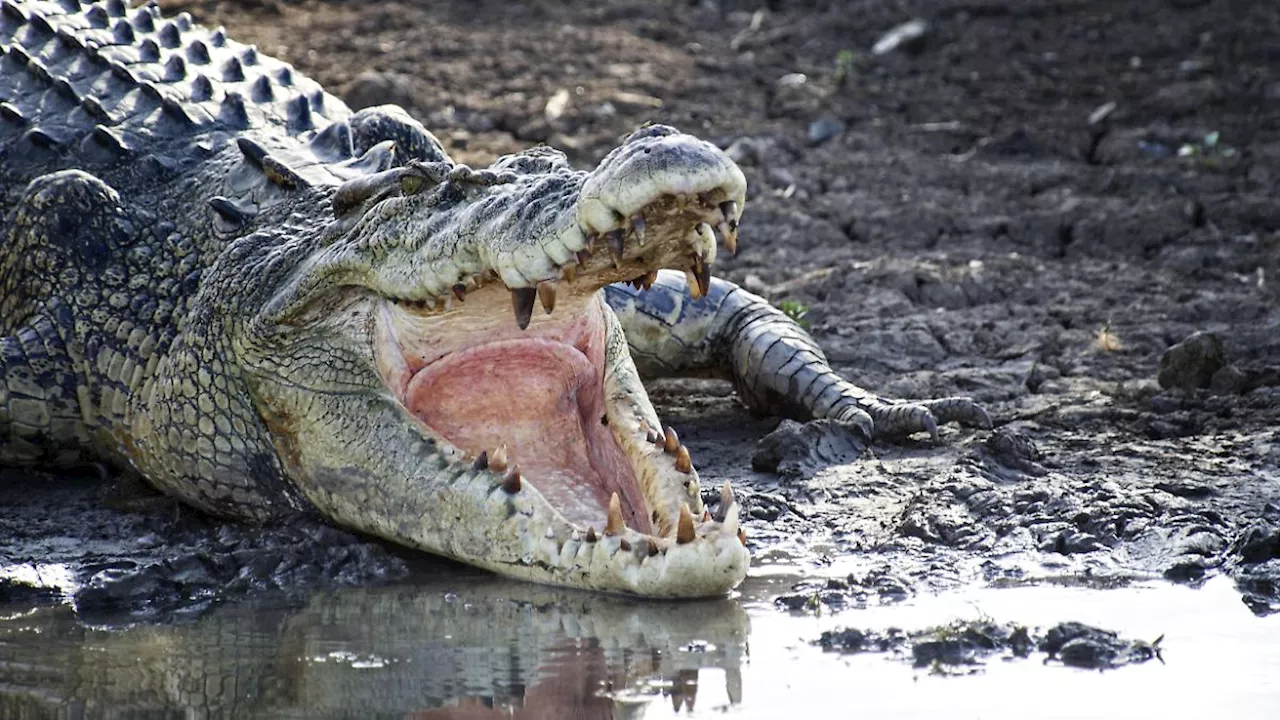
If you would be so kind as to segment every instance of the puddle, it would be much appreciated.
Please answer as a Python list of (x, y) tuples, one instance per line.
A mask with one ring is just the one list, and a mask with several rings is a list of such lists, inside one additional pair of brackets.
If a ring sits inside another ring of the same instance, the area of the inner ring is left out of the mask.
[[(691, 603), (647, 603), (468, 576), (378, 588), (319, 592), (305, 599), (261, 598), (216, 609), (191, 623), (101, 629), (83, 626), (69, 607), (0, 608), (0, 717), (201, 717), (630, 718), (714, 717), (775, 718), (821, 710), (829, 717), (996, 718), (1274, 717), (1280, 698), (1280, 615), (1260, 619), (1249, 612), (1227, 579), (1214, 579), (1198, 590), (1156, 582), (1107, 591), (1047, 585), (999, 589), (973, 588), (818, 616), (781, 613), (771, 601), (795, 580), (775, 567), (751, 576), (736, 599)], [(826, 653), (809, 643), (825, 630), (848, 626), (881, 631), (891, 627), (913, 630), (983, 617), (1045, 628), (1069, 619), (1116, 631), (1123, 637), (1162, 641), (1163, 660), (1102, 672), (1045, 664), (1042, 652), (1020, 661), (992, 655), (978, 672), (960, 677), (937, 676), (898, 655)]]

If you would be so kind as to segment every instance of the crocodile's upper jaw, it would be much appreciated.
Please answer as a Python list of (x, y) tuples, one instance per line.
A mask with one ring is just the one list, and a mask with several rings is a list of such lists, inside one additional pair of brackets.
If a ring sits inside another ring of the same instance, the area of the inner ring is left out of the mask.
[[(724, 593), (743, 579), (749, 559), (738, 530), (738, 507), (727, 487), (713, 517), (704, 506), (687, 450), (660, 425), (629, 356), (625, 337), (598, 289), (616, 281), (648, 282), (661, 267), (685, 271), (694, 290), (705, 287), (719, 236), (732, 245), (746, 187), (739, 170), (713, 146), (661, 127), (640, 132), (589, 174), (538, 173), (507, 180), (507, 190), (479, 190), (465, 202), (388, 198), (367, 207), (353, 229), (366, 235), (329, 246), (316, 266), (340, 280), (331, 287), (272, 305), (291, 324), (328, 307), (328, 344), (340, 343), (354, 355), (364, 355), (381, 391), (362, 393), (309, 392), (286, 378), (262, 380), (255, 388), (283, 456), (290, 459), (293, 482), (324, 515), (343, 525), (510, 575), (550, 583), (651, 596), (694, 597)], [(447, 231), (396, 239), (394, 247), (367, 260), (358, 253), (396, 229), (443, 228)], [(274, 361), (291, 351), (278, 345), (265, 351)], [(467, 189), (436, 191), (451, 199)], [(358, 418), (357, 426), (336, 422), (333, 418)], [(552, 186), (558, 195), (548, 201), (544, 188)]]

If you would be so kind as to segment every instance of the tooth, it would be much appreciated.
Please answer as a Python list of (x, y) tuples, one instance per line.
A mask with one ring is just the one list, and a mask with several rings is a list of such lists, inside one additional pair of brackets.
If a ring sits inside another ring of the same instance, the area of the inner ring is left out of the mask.
[(742, 532), (739, 527), (740, 507), (738, 504), (734, 503), (724, 514), (724, 518), (722, 522), (722, 531), (726, 534), (731, 536)]
[(734, 494), (729, 481), (726, 481), (721, 489), (720, 498), (720, 504), (715, 515), (715, 520), (719, 522), (723, 522), (730, 507), (735, 501)]
[(716, 226), (722, 236), (724, 245), (731, 255), (736, 255), (737, 247), (737, 240), (736, 223), (733, 228), (727, 221), (722, 221)]
[(708, 294), (711, 274), (711, 266), (708, 262), (695, 272), (695, 279), (698, 285), (699, 292), (700, 296), (705, 296)]
[(594, 527), (588, 527), (585, 538), (586, 542), (591, 543), (597, 542), (598, 538), (595, 532)]
[(507, 451), (507, 446), (502, 443), (489, 458), (488, 463), (489, 469), (496, 473), (501, 473), (506, 471), (508, 462)]
[(647, 276), (638, 276), (627, 282), (637, 290), (644, 288)]
[(654, 270), (646, 274), (643, 283), (643, 287), (645, 290), (649, 290), (658, 277), (658, 272)]
[(645, 240), (645, 234), (647, 227), (647, 223), (642, 214), (638, 213), (631, 218), (631, 224), (638, 244), (643, 245)]
[(576, 542), (581, 541), (582, 537), (580, 532), (576, 529), (571, 529), (570, 539)]
[(676, 454), (676, 469), (681, 472), (687, 474), (691, 473), (693, 469), (690, 456), (687, 447), (681, 445)]
[(648, 557), (656, 556), (659, 552), (659, 548), (656, 542), (647, 542), (647, 553)]
[(590, 250), (581, 250), (576, 253), (577, 262), (580, 267), (584, 267), (590, 258)]
[(747, 537), (744, 531), (740, 528), (738, 531), (737, 535), (740, 542), (745, 547), (747, 543)]
[(712, 519), (710, 512), (707, 510), (705, 508), (701, 518), (701, 521), (705, 523)]
[(511, 289), (512, 304), (517, 325), (522, 330), (526, 329), (530, 322), (537, 290), (529, 287)]
[(710, 224), (701, 221), (695, 228), (694, 251), (700, 261), (709, 265), (715, 262), (718, 245), (717, 237)]
[(502, 486), (505, 491), (510, 494), (515, 494), (520, 492), (522, 484), (520, 471), (517, 464), (512, 466), (505, 476), (503, 480)]
[(675, 454), (681, 445), (677, 434), (673, 427), (668, 426), (665, 431), (664, 444), (664, 451), (669, 454)]
[(687, 544), (695, 539), (694, 519), (689, 509), (687, 504), (682, 504), (678, 522), (677, 533), (677, 544)]
[(549, 525), (544, 535), (546, 539), (555, 539), (555, 532), (553, 528)]
[(732, 230), (736, 232), (738, 226), (739, 208), (737, 202), (733, 201), (727, 201), (720, 203), (719, 207), (724, 217), (724, 221)]
[(543, 281), (538, 283), (536, 290), (539, 301), (547, 314), (551, 314), (555, 306), (556, 300), (556, 291), (555, 284), (550, 281)]
[(625, 234), (623, 229), (619, 228), (609, 232), (605, 236), (610, 250), (616, 260), (624, 254), (625, 250)]
[(464, 303), (467, 288), (465, 284), (461, 282), (452, 285), (452, 291), (457, 300)]
[(646, 434), (646, 440), (652, 444), (656, 444), (662, 441), (662, 437), (654, 430), (652, 428), (648, 428)]
[(482, 471), (488, 469), (489, 465), (488, 451), (482, 451), (473, 463), (473, 469), (477, 471)]
[(625, 524), (620, 505), (620, 499), (616, 491), (611, 496), (609, 503), (606, 525), (604, 530), (604, 534), (610, 536), (620, 534), (625, 528)]
[(563, 277), (566, 282), (572, 283), (576, 280), (577, 272), (577, 267), (573, 265), (567, 265), (562, 268)]
[(695, 300), (699, 299), (703, 296), (701, 292), (699, 283), (692, 270), (685, 270), (686, 279), (686, 283), (690, 296)]
[(631, 545), (626, 539), (622, 539), (619, 544), (619, 549), (625, 552), (629, 552), (633, 549)]

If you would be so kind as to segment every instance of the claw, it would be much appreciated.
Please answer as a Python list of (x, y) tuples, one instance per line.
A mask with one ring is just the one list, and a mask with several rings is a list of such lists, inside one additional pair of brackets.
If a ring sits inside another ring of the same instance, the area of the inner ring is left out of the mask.
[(929, 433), (932, 442), (938, 442), (939, 436), (937, 422), (931, 411), (926, 410), (920, 421), (921, 428)]

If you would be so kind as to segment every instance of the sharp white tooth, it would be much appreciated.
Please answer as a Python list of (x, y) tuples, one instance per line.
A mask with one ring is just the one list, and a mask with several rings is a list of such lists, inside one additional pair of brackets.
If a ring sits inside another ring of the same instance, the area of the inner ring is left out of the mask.
[(686, 278), (686, 283), (689, 294), (694, 299), (700, 299), (702, 295), (698, 281), (691, 268), (684, 271)]
[(647, 227), (647, 222), (642, 214), (636, 213), (630, 220), (633, 229), (633, 233), (639, 245), (643, 246), (645, 241), (645, 234)]
[(686, 544), (692, 542), (696, 536), (694, 524), (694, 519), (689, 509), (687, 504), (682, 504), (679, 517), (677, 523), (677, 529), (676, 540), (677, 544)]
[(719, 506), (715, 514), (715, 520), (723, 522), (730, 507), (735, 504), (735, 497), (730, 482), (726, 480), (721, 489)]
[(725, 515), (725, 518), (722, 524), (723, 530), (727, 535), (732, 536), (737, 535), (739, 528), (740, 505), (735, 502), (729, 508)]
[(549, 525), (545, 533), (545, 539), (555, 539), (555, 532), (553, 528)]
[(705, 222), (701, 222), (696, 226), (695, 231), (696, 236), (695, 245), (695, 250), (701, 257), (703, 262), (710, 265), (714, 264), (716, 260), (717, 241), (712, 226)]
[(556, 303), (556, 289), (554, 281), (543, 281), (538, 284), (536, 289), (539, 300), (545, 312), (550, 315), (553, 311)]

